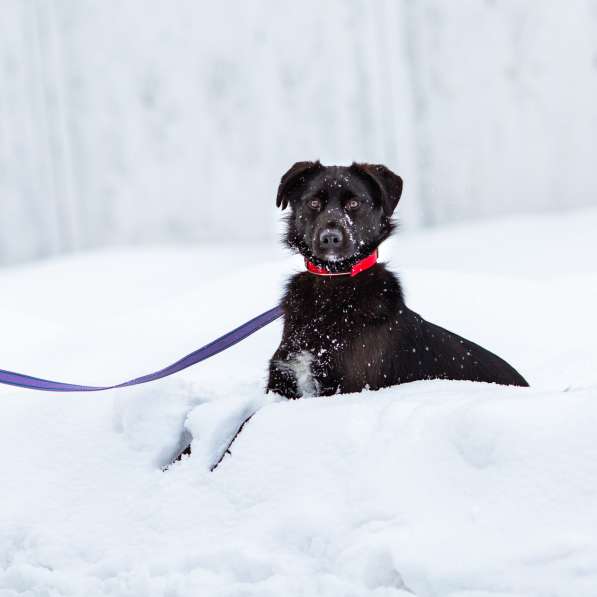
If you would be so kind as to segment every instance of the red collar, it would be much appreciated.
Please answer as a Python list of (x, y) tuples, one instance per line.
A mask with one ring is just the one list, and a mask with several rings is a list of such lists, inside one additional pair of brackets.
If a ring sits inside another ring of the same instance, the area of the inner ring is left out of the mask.
[(377, 249), (367, 257), (359, 261), (352, 267), (350, 271), (340, 272), (331, 272), (324, 268), (320, 267), (305, 259), (305, 266), (310, 273), (321, 276), (338, 276), (349, 275), (353, 277), (377, 264), (378, 255), (378, 251)]

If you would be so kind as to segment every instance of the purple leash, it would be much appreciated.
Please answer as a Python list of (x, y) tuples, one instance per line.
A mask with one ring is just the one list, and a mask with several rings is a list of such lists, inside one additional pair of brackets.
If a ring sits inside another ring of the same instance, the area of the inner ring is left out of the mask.
[(105, 386), (86, 386), (46, 380), (0, 369), (0, 383), (30, 389), (58, 392), (94, 392), (143, 384), (172, 375), (211, 357), (223, 351), (248, 337), (263, 327), (281, 317), (283, 313), (281, 306), (276, 306), (184, 357), (167, 367), (155, 372), (127, 381), (115, 385)]

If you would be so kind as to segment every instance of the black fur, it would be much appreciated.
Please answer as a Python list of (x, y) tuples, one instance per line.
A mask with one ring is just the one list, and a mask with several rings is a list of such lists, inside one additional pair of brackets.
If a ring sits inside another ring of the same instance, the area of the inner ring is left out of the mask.
[[(382, 264), (378, 264), (356, 276), (321, 277), (305, 271), (290, 278), (283, 300), (284, 324), (282, 342), (270, 361), (268, 390), (290, 398), (299, 398), (302, 393), (296, 364), (299, 357), (310, 372), (311, 393), (322, 395), (360, 391), (365, 388), (375, 389), (421, 379), (468, 380), (520, 386), (528, 385), (522, 376), (502, 359), (476, 344), (425, 320), (405, 305), (399, 279)], [(298, 162), (282, 177), (276, 203), (283, 209), (290, 205), (291, 212), (287, 220), (286, 243), (314, 263), (333, 272), (347, 271), (357, 262), (371, 253), (393, 230), (392, 215), (402, 192), (402, 180), (382, 165), (354, 164), (350, 167), (324, 167), (318, 162)]]

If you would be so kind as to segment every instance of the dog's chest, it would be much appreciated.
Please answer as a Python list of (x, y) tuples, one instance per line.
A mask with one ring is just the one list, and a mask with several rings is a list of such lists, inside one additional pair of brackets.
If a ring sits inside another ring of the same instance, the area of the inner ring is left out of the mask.
[[(358, 391), (366, 386), (377, 387), (385, 385), (383, 376), (397, 343), (396, 308), (400, 298), (399, 289), (393, 277), (384, 275), (382, 279), (369, 274), (368, 278), (333, 280), (329, 281), (300, 276), (293, 281), (285, 298), (286, 316), (284, 341), (297, 379), (309, 380), (306, 386), (317, 389), (317, 393), (333, 393), (335, 388), (341, 391)], [(394, 292), (386, 292), (387, 287)], [(310, 377), (305, 377), (305, 370)]]
[(383, 383), (383, 371), (387, 351), (391, 349), (391, 338), (392, 332), (385, 323), (371, 322), (352, 316), (348, 310), (340, 313), (323, 313), (308, 320), (304, 320), (292, 330), (293, 346), (290, 363), (302, 395), (328, 394), (337, 391), (358, 391), (365, 387), (380, 387)]
[(292, 322), (292, 337), (295, 352), (304, 351), (311, 353), (316, 361), (325, 361), (333, 354), (345, 349), (349, 341), (354, 335), (354, 322), (345, 314), (323, 310), (306, 316), (296, 316)]
[(291, 371), (296, 383), (298, 394), (303, 397), (315, 396), (319, 394), (321, 386), (315, 375), (312, 367), (315, 360), (313, 354), (304, 350), (293, 355), (286, 361), (278, 363), (278, 366)]

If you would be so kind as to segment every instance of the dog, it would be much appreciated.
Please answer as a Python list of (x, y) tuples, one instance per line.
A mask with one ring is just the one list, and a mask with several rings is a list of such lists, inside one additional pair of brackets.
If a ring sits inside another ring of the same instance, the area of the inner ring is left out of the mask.
[(350, 166), (323, 166), (318, 160), (295, 163), (283, 176), (278, 188), (276, 205), (283, 210), (290, 207), (284, 240), (287, 246), (304, 257), (307, 270), (290, 278), (281, 303), (284, 321), (282, 341), (270, 361), (267, 391), (292, 399), (308, 396), (323, 396), (372, 390), (414, 381), (435, 379), (466, 380), (516, 386), (529, 386), (524, 378), (504, 360), (478, 345), (424, 319), (406, 306), (399, 279), (377, 260), (377, 248), (395, 229), (392, 216), (402, 194), (403, 180), (383, 165), (354, 163)]

